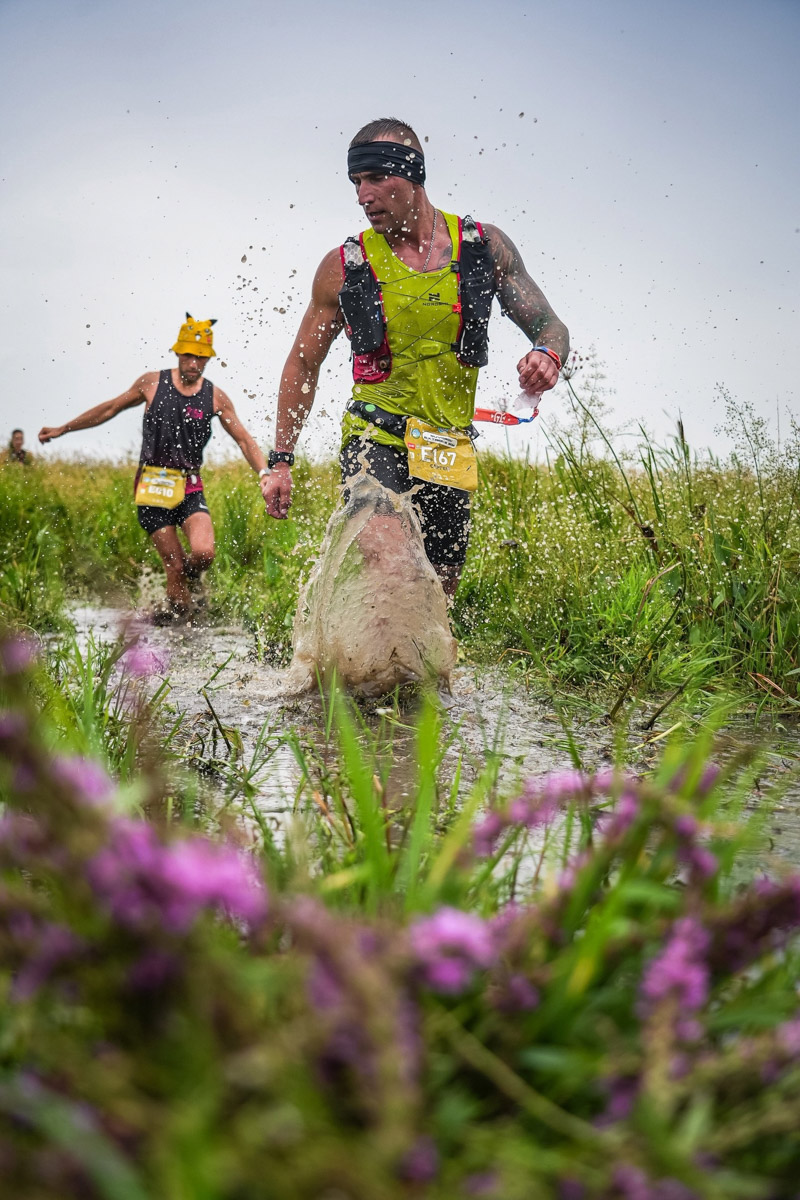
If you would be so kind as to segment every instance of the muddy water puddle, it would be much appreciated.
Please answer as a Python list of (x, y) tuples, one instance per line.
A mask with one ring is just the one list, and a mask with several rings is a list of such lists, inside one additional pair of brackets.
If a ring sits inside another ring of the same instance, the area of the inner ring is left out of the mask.
[[(143, 635), (149, 644), (168, 656), (169, 706), (183, 718), (176, 742), (182, 755), (200, 771), (211, 807), (242, 791), (238, 785), (247, 774), (252, 808), (280, 837), (310, 779), (335, 761), (326, 738), (327, 706), (314, 694), (297, 697), (285, 692), (283, 671), (257, 659), (254, 637), (239, 626), (212, 625), (202, 620), (187, 626), (163, 629), (147, 627)], [(499, 793), (507, 795), (522, 778), (572, 766), (571, 737), (584, 768), (592, 770), (616, 760), (614, 734), (595, 711), (571, 705), (556, 713), (551, 702), (533, 693), (500, 668), (459, 666), (452, 672), (451, 694), (440, 693), (445, 751), (440, 778), (446, 788), (457, 778), (462, 800), (491, 757), (496, 764)], [(719, 757), (725, 758), (753, 747), (761, 747), (764, 771), (746, 804), (757, 809), (776, 785), (781, 793), (772, 815), (770, 853), (800, 865), (800, 728), (796, 717), (758, 724), (744, 716), (728, 724), (717, 740)], [(402, 709), (370, 700), (359, 707), (367, 730), (386, 748), (384, 793), (387, 804), (400, 810), (413, 785), (415, 745), (413, 731), (414, 702)], [(79, 644), (91, 635), (97, 642), (114, 642), (131, 613), (90, 605), (71, 609)], [(646, 714), (632, 720), (627, 755), (637, 769), (646, 769), (656, 762), (662, 749), (657, 734), (642, 731)]]

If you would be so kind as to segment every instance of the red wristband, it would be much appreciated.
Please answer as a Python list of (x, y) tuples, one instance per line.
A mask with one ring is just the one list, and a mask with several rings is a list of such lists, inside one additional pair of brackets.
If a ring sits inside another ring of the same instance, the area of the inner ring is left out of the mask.
[(544, 345), (541, 345), (533, 347), (534, 351), (541, 352), (545, 354), (554, 361), (559, 371), (562, 369), (562, 363), (560, 357), (555, 351)]

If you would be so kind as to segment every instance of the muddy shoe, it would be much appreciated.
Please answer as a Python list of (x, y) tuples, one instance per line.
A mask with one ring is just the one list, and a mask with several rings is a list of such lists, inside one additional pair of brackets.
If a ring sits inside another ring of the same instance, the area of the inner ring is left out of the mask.
[(186, 583), (193, 602), (194, 606), (198, 608), (205, 608), (207, 605), (207, 592), (204, 579), (199, 576), (187, 576)]
[(162, 606), (155, 609), (150, 615), (150, 622), (156, 627), (183, 625), (189, 618), (191, 610), (188, 606), (168, 602)]

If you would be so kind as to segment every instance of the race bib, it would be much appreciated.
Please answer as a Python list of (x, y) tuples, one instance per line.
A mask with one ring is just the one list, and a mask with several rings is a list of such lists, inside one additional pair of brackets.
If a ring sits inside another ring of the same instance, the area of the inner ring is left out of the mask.
[(477, 458), (472, 441), (465, 431), (450, 429), (445, 429), (425, 423), (414, 417), (409, 417), (406, 424), (405, 441), (408, 452), (408, 470), (410, 476), (425, 481), (469, 491), (477, 489)]
[(185, 497), (186, 478), (180, 470), (146, 465), (142, 468), (135, 494), (135, 502), (137, 506), (150, 506), (171, 509), (178, 506)]

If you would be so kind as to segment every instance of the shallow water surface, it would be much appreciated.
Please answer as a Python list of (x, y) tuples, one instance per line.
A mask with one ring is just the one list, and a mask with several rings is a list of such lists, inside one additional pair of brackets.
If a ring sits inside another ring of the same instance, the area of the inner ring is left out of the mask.
[[(147, 627), (143, 635), (151, 645), (168, 653), (169, 704), (185, 718), (178, 738), (182, 750), (197, 766), (207, 766), (212, 791), (225, 795), (225, 772), (210, 769), (223, 762), (250, 765), (260, 736), (263, 763), (253, 774), (254, 803), (259, 815), (281, 834), (307, 778), (288, 737), (307, 760), (326, 764), (325, 705), (317, 695), (288, 695), (283, 684), (285, 672), (258, 660), (253, 636), (238, 626), (212, 625), (201, 621), (182, 627), (163, 629)], [(583, 767), (591, 770), (615, 761), (615, 734), (596, 711), (572, 705), (558, 714), (549, 698), (539, 697), (499, 667), (458, 666), (452, 673), (451, 694), (442, 693), (443, 733), (448, 745), (441, 778), (453, 779), (460, 764), (460, 793), (464, 796), (491, 754), (496, 758), (500, 788), (508, 793), (521, 778), (573, 766), (568, 737), (573, 737)], [(770, 853), (800, 865), (800, 731), (795, 716), (757, 725), (745, 714), (725, 727), (716, 744), (721, 759), (755, 746), (763, 747), (764, 772), (747, 805), (756, 809), (775, 785), (781, 794), (772, 814)], [(365, 702), (360, 706), (366, 725), (376, 736), (389, 726), (391, 766), (385, 788), (387, 804), (400, 808), (414, 776), (413, 701), (407, 711), (379, 702)], [(91, 605), (73, 608), (71, 615), (79, 642), (91, 634), (97, 641), (114, 641), (131, 614)], [(647, 769), (660, 755), (658, 730), (643, 732), (646, 711), (631, 720), (627, 754), (638, 769)], [(660, 728), (669, 728), (670, 721), (664, 717)]]

